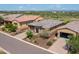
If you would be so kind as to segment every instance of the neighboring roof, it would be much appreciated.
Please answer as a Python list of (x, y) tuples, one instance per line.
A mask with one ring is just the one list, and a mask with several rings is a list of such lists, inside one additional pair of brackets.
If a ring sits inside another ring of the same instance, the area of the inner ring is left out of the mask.
[(79, 21), (73, 21), (67, 24), (60, 28), (62, 29), (63, 28), (67, 28), (76, 32), (79, 33)]
[(16, 21), (19, 22), (26, 22), (32, 20), (37, 20), (41, 17), (40, 16), (34, 15), (24, 15), (18, 18), (14, 20)]
[(22, 14), (8, 14), (10, 15), (5, 15), (4, 18), (5, 21), (12, 21), (16, 19), (17, 17), (21, 15)]
[(37, 22), (30, 23), (29, 25), (34, 26), (41, 26), (43, 28), (50, 28), (54, 27), (63, 23), (62, 21), (57, 20), (53, 20), (47, 19), (49, 20), (44, 20)]

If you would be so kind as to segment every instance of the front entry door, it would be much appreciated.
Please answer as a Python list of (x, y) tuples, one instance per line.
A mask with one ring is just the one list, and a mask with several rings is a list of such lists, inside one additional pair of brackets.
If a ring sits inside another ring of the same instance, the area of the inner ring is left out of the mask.
[(36, 28), (36, 33), (40, 32), (39, 31), (39, 28)]

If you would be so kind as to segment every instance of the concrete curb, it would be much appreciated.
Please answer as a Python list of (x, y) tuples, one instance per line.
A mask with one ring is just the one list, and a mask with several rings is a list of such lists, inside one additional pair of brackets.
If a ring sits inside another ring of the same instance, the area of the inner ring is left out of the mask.
[(8, 54), (12, 54), (6, 50), (0, 46), (0, 49), (6, 53)]

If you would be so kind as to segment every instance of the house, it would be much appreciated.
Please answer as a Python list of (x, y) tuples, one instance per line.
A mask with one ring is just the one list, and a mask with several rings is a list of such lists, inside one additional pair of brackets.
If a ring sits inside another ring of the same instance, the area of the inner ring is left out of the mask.
[(31, 29), (35, 32), (37, 32), (37, 33), (43, 30), (50, 30), (55, 28), (63, 24), (63, 22), (58, 20), (46, 19), (48, 20), (42, 20), (38, 22), (34, 22), (27, 25), (31, 28), (29, 29)]
[(24, 25), (25, 25), (34, 21), (39, 21), (44, 18), (41, 17), (36, 15), (23, 15), (23, 16), (16, 18), (13, 22), (13, 23), (17, 23), (19, 26)]
[(73, 36), (78, 35), (79, 35), (79, 21), (73, 21), (59, 28), (57, 31), (58, 36), (56, 37), (61, 38), (69, 39), (70, 36), (75, 35)]
[(43, 19), (42, 17), (35, 15), (24, 15), (22, 16), (17, 18), (11, 23), (19, 25), (18, 26), (18, 31), (23, 31), (21, 30), (29, 29), (28, 24), (28, 23), (32, 23), (34, 21), (39, 21)]
[[(5, 21), (5, 23), (12, 23), (12, 24), (17, 24), (18, 25), (18, 28), (22, 27), (21, 29), (28, 26), (25, 26), (26, 24), (34, 21), (39, 21), (40, 20), (43, 19), (42, 17), (36, 15), (9, 14), (9, 15), (6, 15), (4, 16), (4, 21)], [(22, 27), (23, 26), (23, 27)]]
[(9, 15), (5, 15), (3, 16), (5, 23), (11, 23), (17, 18), (23, 15), (19, 14), (7, 14)]

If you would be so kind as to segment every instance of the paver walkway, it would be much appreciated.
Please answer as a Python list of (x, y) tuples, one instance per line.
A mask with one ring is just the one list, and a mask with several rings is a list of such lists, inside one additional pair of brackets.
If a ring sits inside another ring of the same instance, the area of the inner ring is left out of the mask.
[(20, 33), (14, 36), (15, 37), (21, 39), (27, 38), (26, 37), (26, 31), (21, 33)]
[(66, 54), (67, 52), (68, 51), (64, 49), (64, 47), (66, 43), (64, 39), (61, 38), (59, 39), (48, 49), (51, 50), (57, 53), (62, 54)]

